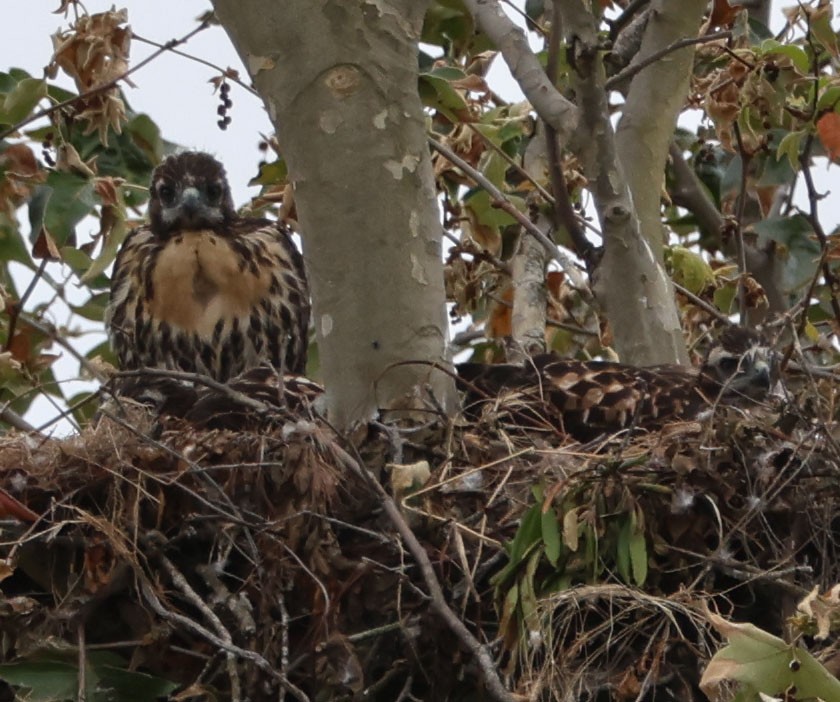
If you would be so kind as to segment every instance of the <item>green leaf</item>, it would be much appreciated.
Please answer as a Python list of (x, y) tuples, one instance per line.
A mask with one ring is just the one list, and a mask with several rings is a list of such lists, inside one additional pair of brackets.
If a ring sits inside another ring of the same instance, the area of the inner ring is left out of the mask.
[(541, 517), (541, 521), (542, 539), (545, 546), (545, 555), (553, 567), (557, 566), (561, 551), (561, 542), (557, 514), (553, 507), (549, 507), (546, 511), (542, 512)]
[[(177, 684), (149, 675), (126, 670), (123, 658), (107, 652), (92, 652), (88, 658), (88, 664), (85, 669), (86, 697), (91, 702), (153, 702), (168, 695), (177, 688)], [(28, 691), (23, 698), (30, 702), (63, 702), (77, 699), (79, 670), (76, 664), (44, 659), (19, 662), (0, 665), (0, 677), (12, 686), (24, 688)]]
[[(761, 153), (755, 166), (757, 174), (756, 186), (764, 187), (789, 184), (793, 181), (795, 174), (799, 169), (798, 156), (796, 161), (790, 161), (790, 154), (780, 155), (777, 149), (777, 153)], [(788, 134), (784, 130), (774, 129), (769, 132), (774, 141), (781, 143)]]
[(523, 617), (523, 621), (528, 632), (540, 632), (539, 619), (538, 601), (536, 593), (535, 574), (543, 553), (536, 551), (530, 555), (525, 572), (519, 583), (520, 589), (520, 596), (519, 598)]
[(623, 520), (617, 536), (616, 547), (616, 564), (619, 575), (624, 582), (630, 583), (631, 567), (630, 543), (631, 527), (629, 518)]
[(647, 577), (648, 567), (647, 548), (644, 533), (640, 530), (633, 530), (629, 537), (628, 544), (629, 555), (632, 568), (633, 581), (639, 586), (643, 586)]
[(825, 110), (830, 109), (837, 111), (840, 106), (840, 85), (829, 85), (820, 95), (817, 106), (817, 111), (821, 112)]
[(792, 168), (796, 169), (799, 165), (799, 156), (803, 139), (807, 136), (807, 132), (803, 130), (793, 131), (785, 135), (780, 141), (776, 150), (776, 159), (782, 159), (785, 155)]
[(729, 644), (716, 653), (704, 672), (700, 683), (701, 689), (708, 692), (724, 681), (737, 681), (748, 691), (776, 697), (791, 689), (796, 689), (796, 700), (820, 699), (835, 702), (840, 701), (840, 682), (804, 649), (791, 645), (751, 624), (729, 622), (714, 614), (709, 614), (713, 627), (728, 638)]
[(123, 131), (147, 157), (149, 162), (156, 163), (164, 157), (165, 147), (158, 125), (147, 115), (142, 113), (136, 115), (124, 125)]
[(264, 163), (260, 166), (258, 175), (247, 184), (250, 186), (259, 185), (266, 186), (286, 182), (288, 175), (287, 165), (284, 159), (279, 159), (272, 162)]
[(36, 268), (29, 253), (28, 248), (25, 243), (24, 238), (16, 224), (4, 213), (0, 213), (0, 261), (16, 261), (28, 267), (33, 270)]
[(809, 26), (811, 34), (817, 41), (832, 57), (837, 58), (840, 53), (836, 31), (832, 25), (832, 7), (829, 2), (828, 4), (822, 4), (812, 12), (809, 13)]
[(107, 699), (122, 702), (155, 702), (162, 697), (168, 697), (179, 685), (175, 683), (155, 676), (111, 666), (97, 666), (97, 671), (101, 677), (100, 687), (107, 697), (99, 697), (103, 702)]
[(418, 86), (421, 99), (425, 106), (435, 109), (443, 114), (454, 123), (460, 122), (458, 114), (467, 110), (467, 103), (463, 95), (453, 88), (448, 81), (428, 73), (421, 74)]
[(78, 691), (78, 669), (75, 665), (54, 661), (43, 660), (14, 663), (0, 664), (0, 678), (12, 686), (25, 688), (29, 692), (22, 698), (30, 702), (61, 702), (75, 699)]
[(519, 600), (519, 586), (515, 582), (506, 593), (504, 599), (502, 610), (499, 622), (499, 631), (503, 633), (508, 631), (517, 611)]
[(93, 180), (70, 173), (54, 172), (49, 173), (46, 183), (35, 188), (34, 192), (29, 204), (29, 216), (31, 228), (31, 239), (34, 244), (43, 226), (60, 247), (68, 243), (75, 232), (75, 227), (82, 219), (93, 211), (96, 203)]
[[(478, 222), (486, 226), (497, 227), (503, 227), (513, 224), (517, 221), (501, 208), (493, 206), (490, 196), (485, 190), (476, 189), (464, 199), (464, 204), (472, 210), (477, 218)], [(507, 198), (522, 212), (524, 207), (524, 202), (521, 198), (513, 197)]]
[(774, 39), (768, 39), (761, 43), (761, 49), (763, 53), (779, 55), (789, 58), (795, 67), (801, 74), (806, 75), (810, 73), (810, 60), (807, 54), (802, 47), (794, 44), (782, 44)]
[(698, 294), (714, 283), (715, 277), (712, 268), (699, 254), (681, 246), (673, 246), (670, 250), (670, 260), (674, 281), (686, 288), (694, 294)]
[(68, 265), (74, 273), (80, 276), (89, 268), (92, 262), (91, 258), (83, 251), (73, 246), (64, 246), (60, 250), (62, 261)]
[(501, 189), (505, 181), (505, 177), (508, 167), (507, 161), (495, 150), (489, 149), (482, 154), (479, 163), (479, 171), (483, 173), (495, 186)]
[(513, 563), (517, 563), (521, 561), (529, 549), (540, 540), (542, 529), (542, 519), (541, 510), (539, 505), (533, 505), (523, 516), (520, 525), (510, 547), (510, 558)]
[(446, 81), (461, 80), (465, 78), (467, 74), (459, 68), (448, 66), (438, 66), (427, 72), (420, 75), (432, 76)]
[(102, 322), (104, 318), (104, 313), (110, 296), (109, 292), (102, 292), (91, 296), (85, 303), (78, 305), (69, 305), (71, 310), (76, 314), (95, 322)]
[(127, 233), (124, 220), (121, 216), (109, 234), (99, 255), (81, 277), (80, 282), (86, 285), (91, 285), (96, 278), (103, 274), (107, 268), (115, 259), (118, 251), (125, 238)]
[(713, 295), (713, 300), (716, 307), (725, 314), (731, 314), (734, 302), (737, 296), (737, 284), (730, 282), (716, 289)]
[(40, 100), (47, 96), (47, 86), (44, 80), (32, 78), (24, 78), (17, 83), (13, 90), (7, 92), (0, 108), (0, 124), (13, 125), (28, 117)]

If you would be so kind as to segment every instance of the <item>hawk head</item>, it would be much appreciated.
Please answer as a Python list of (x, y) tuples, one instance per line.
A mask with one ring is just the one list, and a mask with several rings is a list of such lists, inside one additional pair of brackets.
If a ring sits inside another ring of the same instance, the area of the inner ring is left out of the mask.
[(742, 327), (733, 326), (728, 328), (721, 334), (718, 345), (712, 348), (701, 370), (701, 385), (710, 385), (712, 390), (726, 399), (736, 400), (744, 397), (756, 400), (764, 399), (775, 380), (776, 372), (774, 355), (762, 339), (755, 333)]
[(210, 229), (222, 233), (224, 229), (236, 216), (230, 191), (222, 164), (208, 154), (200, 152), (184, 152), (167, 158), (154, 170), (151, 181), (149, 210), (150, 226), (156, 236), (166, 238), (176, 231)]

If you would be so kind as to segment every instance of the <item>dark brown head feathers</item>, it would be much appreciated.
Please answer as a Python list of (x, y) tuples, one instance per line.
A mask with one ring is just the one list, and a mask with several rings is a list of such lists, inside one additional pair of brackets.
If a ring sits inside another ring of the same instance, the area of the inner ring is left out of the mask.
[(167, 237), (174, 231), (209, 229), (220, 232), (237, 218), (225, 171), (221, 163), (207, 153), (199, 152), (183, 152), (166, 158), (153, 172), (150, 187), (149, 219), (152, 231), (159, 237)]

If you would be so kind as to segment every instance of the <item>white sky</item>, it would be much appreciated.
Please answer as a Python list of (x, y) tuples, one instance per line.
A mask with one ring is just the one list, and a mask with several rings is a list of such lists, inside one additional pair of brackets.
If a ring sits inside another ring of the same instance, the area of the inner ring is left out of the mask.
[[(257, 148), (261, 133), (270, 135), (272, 128), (260, 100), (233, 84), (230, 95), (234, 103), (229, 113), (233, 121), (225, 132), (216, 127), (218, 99), (208, 81), (217, 71), (167, 52), (131, 76), (137, 88), (123, 87), (134, 111), (148, 113), (160, 127), (164, 137), (183, 146), (211, 152), (225, 164), (237, 206), (245, 202), (258, 191), (247, 187), (248, 181), (256, 174), (261, 155)], [(16, 66), (39, 78), (52, 53), (51, 35), (60, 27), (66, 27), (71, 19), (52, 13), (59, 4), (58, 0), (4, 0), (4, 20), (0, 25), (0, 71)], [(183, 36), (196, 26), (196, 18), (210, 8), (209, 0), (125, 0), (116, 7), (128, 7), (130, 28), (137, 34), (160, 43)], [(221, 27), (210, 27), (191, 40), (182, 50), (225, 68), (237, 68), (244, 81), (249, 78)], [(490, 76), (494, 89), (510, 100), (521, 100), (521, 94), (501, 61), (497, 61)], [(78, 374), (77, 362), (65, 357), (56, 362), (55, 370), (58, 378), (75, 378)], [(55, 410), (40, 399), (27, 416), (35, 423), (54, 417)], [(138, 63), (155, 49), (135, 40), (132, 44), (132, 64)], [(76, 345), (82, 352), (102, 341), (101, 330), (97, 329)], [(90, 13), (111, 9), (113, 2), (103, 0), (88, 0), (83, 4)], [(54, 323), (65, 324), (70, 320), (67, 309), (52, 310)], [(72, 89), (72, 82), (61, 74), (56, 81)], [(824, 223), (829, 230), (836, 225), (837, 213)], [(820, 187), (827, 190), (827, 173), (821, 171)], [(70, 395), (85, 387), (77, 383), (66, 392)], [(25, 270), (19, 279), (25, 285), (31, 274)], [(780, 17), (778, 1), (773, 11), (777, 21)], [(85, 241), (84, 222), (79, 237)], [(515, 0), (518, 6), (524, 5), (524, 0)]]

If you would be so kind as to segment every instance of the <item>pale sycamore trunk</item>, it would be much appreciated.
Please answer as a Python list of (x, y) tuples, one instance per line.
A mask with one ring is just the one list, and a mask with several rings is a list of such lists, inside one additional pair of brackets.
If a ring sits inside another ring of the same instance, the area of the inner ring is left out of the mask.
[(215, 11), (248, 69), (273, 122), (295, 191), (307, 270), (313, 298), (313, 315), (330, 422), (343, 429), (387, 411), (428, 407), (428, 391), (446, 411), (454, 406), (454, 384), (449, 376), (429, 365), (446, 363), (447, 320), (441, 254), (441, 231), (421, 105), (418, 94), (417, 44), (428, 0), (285, 0), (214, 0)]

